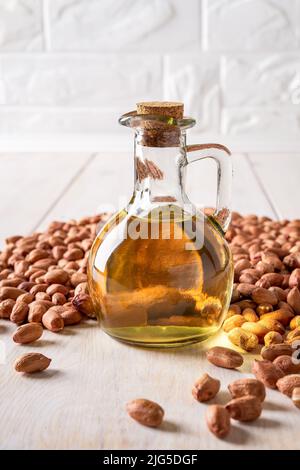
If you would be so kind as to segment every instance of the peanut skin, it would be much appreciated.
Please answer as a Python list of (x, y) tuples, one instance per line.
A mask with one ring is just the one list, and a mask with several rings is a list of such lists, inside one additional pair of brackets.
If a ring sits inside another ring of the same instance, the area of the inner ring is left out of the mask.
[(205, 402), (210, 400), (216, 396), (220, 389), (220, 381), (211, 377), (206, 373), (196, 381), (194, 385), (192, 390), (192, 394), (195, 399), (200, 402)]
[(213, 434), (219, 438), (224, 438), (229, 434), (230, 428), (230, 416), (228, 410), (224, 407), (220, 405), (212, 405), (208, 407), (206, 414), (206, 422), (209, 429)]
[(145, 426), (152, 427), (156, 427), (160, 426), (163, 420), (164, 415), (164, 411), (161, 406), (154, 402), (146, 399), (141, 398), (137, 399), (131, 401), (127, 403), (126, 408), (128, 414), (132, 418), (141, 424)]

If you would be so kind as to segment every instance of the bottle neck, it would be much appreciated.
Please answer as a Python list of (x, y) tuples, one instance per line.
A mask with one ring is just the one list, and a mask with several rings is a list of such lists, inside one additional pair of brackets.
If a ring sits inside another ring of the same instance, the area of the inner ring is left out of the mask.
[(134, 156), (135, 162), (135, 175), (134, 198), (139, 200), (139, 204), (143, 206), (154, 206), (168, 204), (177, 204), (182, 205), (185, 193), (184, 194), (185, 170), (184, 168), (186, 160), (185, 151), (185, 136), (182, 132), (177, 146), (172, 146), (154, 147), (142, 145), (144, 142), (141, 133), (137, 132), (135, 136)]

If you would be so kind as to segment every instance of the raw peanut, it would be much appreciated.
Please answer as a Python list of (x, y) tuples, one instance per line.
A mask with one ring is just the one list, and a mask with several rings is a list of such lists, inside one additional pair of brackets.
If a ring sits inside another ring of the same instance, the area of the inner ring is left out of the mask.
[(294, 404), (297, 408), (300, 408), (300, 387), (296, 387), (293, 389), (292, 396), (292, 400)]
[(240, 283), (237, 287), (237, 290), (241, 295), (246, 297), (251, 295), (251, 294), (255, 287), (253, 284), (242, 282), (244, 283)]
[(253, 421), (259, 418), (262, 411), (262, 407), (261, 400), (255, 396), (244, 396), (232, 399), (225, 407), (229, 413), (229, 414), (232, 419), (244, 422)]
[(241, 260), (236, 263), (235, 262), (234, 271), (235, 275), (239, 275), (243, 270), (251, 267), (251, 264), (249, 260), (245, 259), (241, 259)]
[(75, 248), (68, 250), (67, 250), (62, 257), (68, 261), (75, 261), (83, 258), (84, 256), (84, 252), (79, 248)]
[(44, 283), (38, 284), (37, 284), (30, 289), (30, 293), (34, 295), (34, 297), (37, 293), (42, 292), (46, 292), (48, 285)]
[(245, 379), (240, 379), (233, 382), (228, 386), (229, 391), (233, 399), (245, 396), (251, 395), (259, 399), (262, 403), (265, 399), (266, 395), (265, 387), (263, 383), (259, 380), (251, 378), (243, 378)]
[(27, 255), (26, 260), (31, 264), (32, 264), (39, 260), (44, 258), (48, 258), (49, 255), (47, 251), (46, 250), (38, 249), (34, 249)]
[(233, 316), (225, 320), (224, 324), (223, 325), (223, 330), (226, 332), (228, 332), (232, 330), (233, 328), (241, 326), (246, 321), (244, 317), (241, 315), (233, 315)]
[(299, 287), (293, 287), (290, 291), (287, 296), (287, 303), (291, 306), (293, 310), (296, 314), (300, 314), (300, 292), (298, 288)]
[(204, 402), (208, 401), (216, 396), (220, 389), (220, 381), (209, 376), (206, 372), (201, 378), (196, 381), (194, 385), (192, 390), (192, 394), (195, 399), (200, 402)]
[(298, 364), (291, 356), (287, 355), (281, 355), (283, 356), (279, 356), (272, 362), (283, 371), (284, 375), (292, 374), (296, 374), (300, 372), (300, 360)]
[(12, 310), (15, 304), (15, 301), (12, 299), (7, 299), (0, 302), (0, 318), (3, 319), (9, 319), (12, 312)]
[(290, 328), (293, 329), (300, 327), (300, 315), (293, 317), (290, 323)]
[(288, 310), (284, 308), (282, 308), (269, 313), (265, 314), (261, 316), (261, 320), (269, 320), (267, 319), (276, 320), (283, 324), (281, 325), (287, 326), (292, 318), (293, 318), (293, 314)]
[(291, 269), (300, 268), (300, 252), (296, 252), (287, 256), (283, 259), (284, 264), (290, 268)]
[(209, 429), (213, 434), (219, 438), (223, 438), (227, 436), (230, 430), (230, 416), (226, 408), (220, 405), (210, 405), (207, 410), (206, 415), (206, 422)]
[(29, 307), (27, 303), (23, 302), (17, 302), (14, 306), (11, 313), (10, 318), (11, 321), (18, 324), (23, 323), (27, 318), (29, 310)]
[(60, 313), (60, 315), (64, 322), (64, 325), (67, 326), (77, 324), (81, 321), (82, 318), (80, 313), (75, 307), (71, 306), (67, 307), (63, 305), (63, 309)]
[(36, 300), (44, 300), (51, 301), (51, 297), (45, 292), (38, 292), (35, 297)]
[(295, 339), (300, 337), (300, 327), (298, 327), (294, 329), (289, 332), (286, 337), (286, 340), (289, 341), (295, 340)]
[(80, 294), (89, 294), (87, 281), (82, 283), (78, 284), (75, 289), (75, 296), (79, 295)]
[(27, 353), (17, 359), (14, 366), (16, 371), (26, 373), (32, 373), (42, 371), (49, 367), (51, 361), (52, 360), (42, 354), (38, 353)]
[(252, 372), (258, 380), (260, 380), (266, 387), (275, 389), (277, 388), (276, 384), (279, 379), (283, 376), (283, 372), (270, 361), (266, 360), (258, 361), (259, 360), (254, 360), (252, 368)]
[(258, 339), (260, 343), (264, 341), (263, 340), (265, 336), (269, 331), (264, 325), (258, 322), (246, 322), (240, 327), (244, 330), (248, 332), (252, 333), (257, 336)]
[(273, 306), (277, 304), (278, 303), (278, 299), (276, 295), (270, 291), (261, 287), (256, 287), (252, 292), (251, 296), (253, 300), (254, 301), (258, 304), (266, 304), (264, 303), (270, 304)]
[(15, 274), (20, 275), (24, 275), (28, 268), (29, 268), (29, 264), (27, 261), (23, 260), (18, 260), (14, 265), (14, 270)]
[(259, 277), (259, 276), (253, 273), (254, 274), (248, 273), (242, 273), (239, 278), (239, 282), (242, 283), (251, 284), (253, 285), (258, 281)]
[(297, 268), (292, 271), (292, 272), (289, 279), (289, 287), (291, 288), (296, 287), (300, 288), (300, 268)]
[(15, 287), (1, 287), (0, 290), (0, 301), (8, 299), (16, 300), (19, 296), (25, 293), (26, 293), (26, 291)]
[(75, 272), (71, 277), (71, 283), (73, 287), (75, 287), (84, 282), (87, 282), (87, 275), (79, 272)]
[(51, 298), (53, 304), (56, 305), (62, 305), (66, 303), (66, 297), (62, 294), (58, 292), (54, 294), (53, 293), (52, 300)]
[(292, 397), (293, 390), (298, 387), (300, 387), (300, 375), (292, 374), (288, 375), (285, 375), (287, 376), (280, 378), (277, 382), (277, 387), (280, 392), (290, 397)]
[(271, 264), (273, 266), (273, 270), (276, 270), (281, 271), (283, 264), (280, 260), (278, 256), (276, 254), (268, 252), (264, 253), (262, 253), (262, 262), (267, 264)]
[(294, 317), (294, 312), (291, 306), (286, 302), (280, 301), (278, 304), (279, 309), (283, 309), (288, 310)]
[(131, 401), (127, 403), (126, 408), (128, 414), (132, 418), (141, 424), (145, 426), (152, 427), (157, 427), (161, 425), (163, 420), (164, 415), (164, 411), (161, 406), (154, 402), (146, 399), (141, 398), (137, 399)]
[(275, 331), (270, 331), (265, 335), (264, 339), (264, 343), (267, 347), (273, 344), (279, 344), (283, 343), (284, 340), (282, 335), (279, 333)]
[(249, 322), (256, 322), (260, 319), (259, 318), (254, 310), (250, 308), (247, 308), (243, 310), (242, 314), (246, 321)]
[(274, 361), (278, 356), (287, 355), (291, 356), (293, 352), (293, 350), (291, 346), (283, 343), (284, 344), (272, 344), (268, 347), (264, 346), (261, 351), (261, 355), (263, 359), (271, 361)]
[(47, 287), (46, 293), (51, 296), (55, 294), (56, 293), (60, 293), (64, 295), (65, 296), (68, 294), (69, 290), (69, 288), (63, 285), (54, 283), (56, 284), (51, 284), (51, 285)]
[(256, 311), (259, 316), (261, 316), (265, 314), (269, 313), (273, 311), (273, 306), (270, 304), (265, 303), (257, 306)]
[(26, 293), (19, 296), (16, 301), (17, 303), (21, 302), (29, 304), (29, 303), (33, 302), (35, 296), (28, 292), (26, 292)]
[(67, 251), (67, 248), (63, 245), (57, 245), (59, 246), (54, 246), (52, 249), (52, 254), (53, 258), (57, 261), (61, 259), (66, 251)]
[(13, 278), (8, 278), (4, 280), (0, 281), (0, 286), (3, 287), (18, 287), (22, 280), (20, 277), (16, 278), (15, 277)]
[(285, 329), (283, 325), (277, 320), (272, 319), (268, 318), (269, 319), (260, 319), (259, 322), (261, 324), (267, 328), (268, 328), (269, 331), (272, 331), (280, 333), (282, 335), (284, 335), (285, 331)]
[(45, 270), (38, 270), (34, 272), (33, 271), (33, 275), (32, 273), (29, 278), (31, 282), (40, 283), (42, 283), (39, 281), (42, 276), (47, 273), (46, 272)]
[(243, 363), (243, 357), (237, 352), (231, 349), (223, 347), (217, 346), (207, 351), (206, 354), (208, 361), (217, 366), (230, 369), (234, 369), (241, 366)]
[(226, 317), (229, 318), (235, 315), (240, 315), (241, 313), (241, 309), (238, 305), (232, 304), (231, 304), (228, 310)]
[(46, 301), (35, 301), (28, 305), (30, 306), (29, 307), (28, 320), (30, 322), (35, 322), (40, 323), (42, 320), (43, 315), (45, 314), (49, 307), (45, 302)]
[(287, 297), (287, 295), (285, 291), (282, 288), (275, 286), (269, 288), (269, 291), (273, 293), (277, 296), (278, 301), (286, 301)]
[[(96, 316), (94, 308), (91, 297), (87, 294), (80, 294), (78, 295), (77, 295), (73, 298), (72, 303), (78, 311), (91, 318), (95, 318)], [(76, 294), (76, 290), (75, 288), (75, 292)]]
[(51, 307), (47, 312), (43, 314), (42, 321), (43, 325), (49, 330), (54, 332), (58, 332), (62, 330), (64, 327), (64, 321), (60, 314), (54, 309), (61, 308), (59, 307)]
[(234, 344), (242, 349), (247, 351), (251, 351), (255, 349), (258, 345), (258, 337), (254, 334), (248, 331), (246, 331), (241, 328), (238, 327), (231, 330), (228, 335), (229, 340)]
[(262, 275), (266, 273), (270, 273), (274, 271), (273, 265), (259, 261), (256, 266), (256, 270), (260, 272), (261, 274)]
[(241, 306), (239, 307), (243, 310), (247, 308), (252, 308), (252, 309), (256, 308), (256, 303), (251, 300), (247, 299), (243, 299), (243, 300), (237, 302), (236, 305)]
[(56, 262), (54, 259), (50, 258), (46, 258), (38, 260), (34, 264), (33, 262), (33, 266), (40, 269), (41, 270), (48, 270), (49, 267), (56, 264)]
[[(263, 281), (267, 284), (269, 284), (268, 287), (277, 286), (281, 287), (283, 280), (284, 279), (282, 274), (274, 273), (266, 273), (261, 277), (261, 281)], [(262, 285), (261, 287), (267, 287)]]
[(18, 327), (13, 336), (13, 341), (20, 344), (25, 344), (33, 342), (37, 340), (42, 336), (43, 332), (43, 328), (41, 324), (39, 323), (28, 323)]
[(45, 280), (47, 284), (67, 284), (65, 283), (69, 280), (69, 276), (67, 272), (62, 269), (54, 269), (52, 270), (47, 272), (47, 273), (45, 276)]

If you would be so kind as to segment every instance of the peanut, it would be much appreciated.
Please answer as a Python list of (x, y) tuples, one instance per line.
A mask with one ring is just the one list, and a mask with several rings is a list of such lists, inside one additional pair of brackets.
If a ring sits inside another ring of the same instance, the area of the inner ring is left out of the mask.
[(283, 343), (284, 340), (282, 335), (279, 333), (275, 331), (270, 331), (265, 335), (264, 339), (264, 343), (267, 347), (273, 344), (279, 344)]
[(300, 327), (300, 315), (298, 315), (293, 318), (292, 319), (290, 323), (290, 328), (293, 329)]
[(259, 399), (262, 403), (265, 399), (266, 393), (264, 384), (259, 380), (251, 378), (243, 378), (245, 379), (240, 379), (233, 382), (228, 386), (229, 391), (233, 399), (245, 396), (251, 395)]
[(282, 371), (275, 365), (271, 361), (265, 360), (260, 361), (254, 360), (252, 368), (252, 372), (258, 380), (260, 380), (266, 387), (275, 389), (277, 387), (276, 382), (284, 375)]
[(279, 321), (281, 323), (285, 326), (287, 326), (294, 315), (288, 310), (286, 309), (279, 309), (270, 313), (265, 314), (260, 317), (262, 321), (263, 320), (268, 319), (275, 320)]
[(300, 268), (297, 268), (293, 270), (289, 278), (289, 287), (292, 288), (296, 287), (300, 288)]
[(274, 364), (282, 370), (285, 375), (291, 374), (295, 374), (300, 372), (300, 360), (298, 364), (298, 362), (294, 360), (291, 356), (287, 355), (281, 355), (283, 356), (278, 356), (273, 362)]
[(43, 315), (45, 314), (48, 309), (48, 308), (44, 303), (43, 301), (35, 301), (29, 304), (29, 308), (28, 319), (29, 322), (33, 322), (40, 323), (42, 320)]
[(61, 331), (64, 327), (64, 321), (61, 316), (57, 311), (58, 308), (61, 308), (59, 307), (52, 307), (43, 315), (42, 320), (43, 325), (49, 330), (56, 332)]
[(9, 319), (12, 312), (12, 310), (15, 304), (15, 301), (12, 299), (7, 299), (0, 302), (0, 318)]
[(250, 308), (247, 308), (243, 310), (242, 314), (245, 320), (245, 321), (250, 322), (256, 322), (260, 319), (259, 318), (254, 310)]
[(265, 336), (269, 331), (267, 327), (266, 327), (262, 324), (258, 322), (246, 322), (240, 327), (244, 330), (257, 336), (258, 339), (260, 343), (263, 342)]
[(15, 369), (17, 372), (30, 373), (39, 372), (44, 370), (49, 367), (51, 361), (52, 360), (42, 354), (38, 353), (29, 353), (22, 356), (15, 361)]
[(11, 313), (10, 318), (11, 321), (18, 324), (22, 323), (27, 319), (29, 308), (28, 304), (24, 302), (17, 302), (14, 306)]
[(280, 392), (290, 397), (292, 397), (293, 390), (298, 387), (300, 387), (300, 375), (293, 374), (280, 378), (277, 382), (277, 387)]
[[(73, 304), (78, 311), (87, 316), (91, 318), (95, 318), (96, 315), (95, 312), (91, 297), (87, 294), (81, 293), (82, 294), (77, 294), (72, 301)], [(76, 294), (76, 290), (75, 288), (75, 292)]]
[(287, 296), (287, 303), (291, 306), (293, 310), (296, 314), (300, 314), (300, 292), (298, 288), (299, 287), (293, 287), (290, 291)]
[(266, 304), (264, 303), (270, 304), (273, 306), (277, 304), (278, 302), (277, 296), (273, 293), (267, 289), (260, 287), (256, 287), (252, 292), (251, 296), (254, 301), (258, 304)]
[(223, 347), (217, 346), (207, 351), (206, 356), (209, 362), (219, 367), (231, 369), (234, 369), (241, 366), (243, 363), (243, 357), (237, 352), (231, 349)]
[(208, 427), (211, 432), (219, 438), (222, 438), (227, 436), (230, 430), (230, 416), (227, 409), (220, 405), (210, 405), (207, 410), (206, 417), (206, 422)]
[(292, 396), (292, 400), (294, 404), (297, 408), (300, 408), (300, 387), (296, 387), (293, 389)]
[(204, 402), (208, 401), (216, 396), (220, 389), (220, 381), (211, 377), (206, 373), (199, 379), (195, 383), (192, 390), (192, 394), (195, 399), (200, 402)]
[(67, 307), (64, 306), (61, 312), (60, 311), (60, 315), (64, 322), (64, 325), (68, 326), (80, 323), (82, 317), (79, 311), (74, 307), (73, 306)]
[(0, 290), (0, 301), (8, 299), (16, 300), (19, 296), (25, 293), (26, 293), (26, 291), (18, 288), (16, 287), (1, 287)]
[(164, 415), (164, 411), (162, 407), (156, 403), (152, 401), (146, 399), (140, 398), (131, 401), (127, 403), (126, 408), (128, 414), (132, 418), (141, 424), (145, 426), (152, 427), (157, 427), (161, 425), (163, 420)]
[(262, 407), (261, 400), (254, 396), (243, 396), (236, 398), (232, 399), (225, 407), (229, 413), (230, 417), (235, 420), (248, 422), (249, 421), (253, 421), (259, 418), (262, 411)]
[(287, 344), (281, 343), (283, 344), (272, 344), (268, 346), (264, 346), (261, 351), (261, 355), (263, 359), (271, 361), (274, 361), (278, 356), (287, 355), (291, 356), (293, 352), (293, 350), (291, 346)]
[(227, 319), (226, 319), (223, 325), (223, 329), (225, 332), (229, 332), (230, 331), (234, 328), (236, 327), (240, 327), (246, 321), (245, 318), (241, 315), (234, 315)]
[(235, 345), (246, 351), (251, 351), (255, 349), (258, 345), (258, 337), (254, 334), (250, 332), (237, 327), (231, 330), (228, 335), (229, 340)]
[(43, 332), (43, 328), (41, 324), (39, 323), (28, 323), (18, 327), (13, 336), (13, 341), (17, 343), (24, 344), (33, 342), (37, 340), (42, 336)]
[(45, 276), (45, 282), (48, 284), (66, 284), (66, 283), (69, 279), (69, 274), (65, 271), (62, 269), (54, 269), (52, 270), (47, 272), (47, 274)]
[(266, 319), (260, 319), (259, 322), (261, 324), (267, 328), (268, 330), (277, 332), (281, 334), (282, 335), (284, 335), (285, 331), (285, 329), (283, 325), (277, 320), (269, 318), (264, 318)]

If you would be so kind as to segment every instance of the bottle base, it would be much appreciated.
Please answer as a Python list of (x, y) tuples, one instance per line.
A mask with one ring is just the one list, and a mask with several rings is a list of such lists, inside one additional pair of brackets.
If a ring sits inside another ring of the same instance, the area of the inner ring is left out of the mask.
[(105, 333), (118, 341), (142, 348), (154, 348), (161, 349), (182, 347), (197, 343), (204, 341), (219, 331), (219, 327), (202, 328), (167, 326), (149, 326), (145, 327), (134, 327), (112, 328), (102, 328)]

